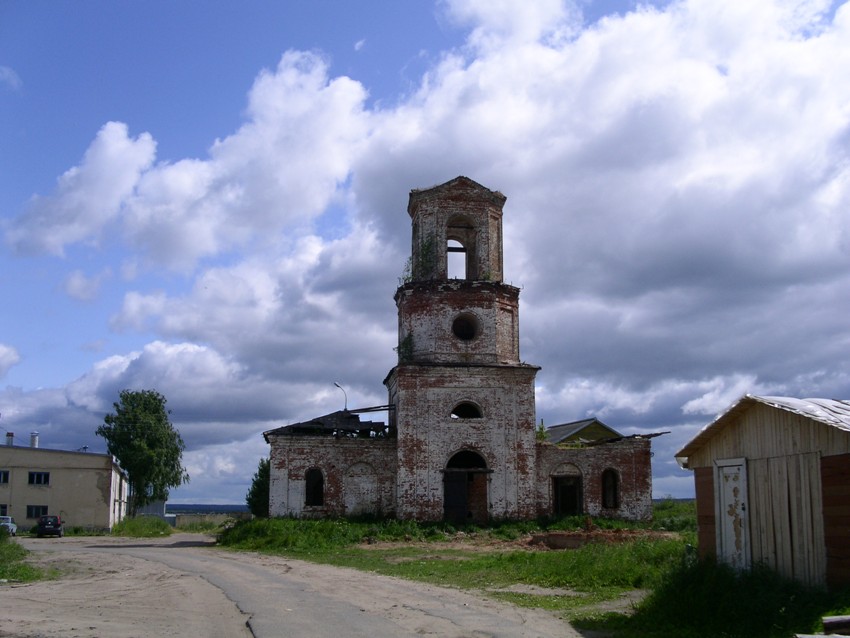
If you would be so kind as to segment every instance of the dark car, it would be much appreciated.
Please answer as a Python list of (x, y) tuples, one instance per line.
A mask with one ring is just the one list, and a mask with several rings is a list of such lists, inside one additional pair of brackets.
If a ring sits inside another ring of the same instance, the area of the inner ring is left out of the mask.
[(62, 521), (59, 516), (51, 515), (44, 515), (39, 518), (36, 528), (36, 533), (39, 538), (48, 535), (54, 535), (61, 538), (64, 534), (64, 529)]

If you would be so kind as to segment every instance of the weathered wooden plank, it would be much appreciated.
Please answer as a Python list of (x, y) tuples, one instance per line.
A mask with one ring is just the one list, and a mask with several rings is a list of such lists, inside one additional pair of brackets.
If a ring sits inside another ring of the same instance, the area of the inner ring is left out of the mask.
[(788, 487), (787, 464), (785, 458), (773, 458), (768, 460), (770, 475), (771, 503), (770, 507), (773, 513), (773, 523), (777, 561), (777, 572), (789, 578), (793, 578), (793, 566), (791, 524), (788, 497)]

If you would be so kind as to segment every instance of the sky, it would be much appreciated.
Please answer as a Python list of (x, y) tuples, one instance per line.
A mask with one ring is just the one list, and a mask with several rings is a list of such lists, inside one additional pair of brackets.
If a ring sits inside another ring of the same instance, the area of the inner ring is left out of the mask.
[(183, 460), (192, 480), (170, 493), (174, 503), (242, 503), (260, 458), (270, 453), (261, 432), (343, 408), (386, 404), (383, 380), (396, 361), (397, 317), (393, 297), (410, 250), (409, 193), (464, 175), (508, 197), (504, 210), (505, 281), (520, 288), (520, 358), (542, 368), (536, 379), (537, 418), (549, 426), (595, 416), (624, 434), (670, 432), (653, 440), (654, 496), (692, 497), (693, 476), (675, 465), (674, 452), (744, 394), (849, 399), (850, 381), (850, 2), (677, 0), (652, 3), (582, 0), (293, 1), (151, 0), (146, 2), (0, 0), (0, 427), (25, 446), (37, 430), (42, 448), (106, 450), (96, 431), (123, 388), (160, 391), (187, 446)]

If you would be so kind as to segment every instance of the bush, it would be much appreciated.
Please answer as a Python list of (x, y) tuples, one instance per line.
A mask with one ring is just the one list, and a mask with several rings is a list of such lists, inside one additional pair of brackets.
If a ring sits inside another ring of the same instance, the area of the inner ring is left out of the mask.
[(118, 536), (135, 537), (154, 537), (168, 535), (172, 534), (172, 528), (167, 522), (160, 518), (155, 516), (138, 516), (140, 517), (126, 518), (112, 528), (112, 535)]

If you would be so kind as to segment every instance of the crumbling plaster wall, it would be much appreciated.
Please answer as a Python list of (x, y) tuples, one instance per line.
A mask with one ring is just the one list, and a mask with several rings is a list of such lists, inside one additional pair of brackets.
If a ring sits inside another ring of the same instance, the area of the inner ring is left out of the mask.
[[(448, 282), (413, 282), (398, 289), (395, 297), (399, 312), (399, 345), (407, 343), (412, 361), (421, 362), (450, 363), (519, 364), (518, 289), (509, 285), (487, 282), (470, 282), (453, 280)], [(458, 339), (452, 332), (453, 321), (462, 313), (473, 316), (478, 325), (480, 336), (468, 340)]]
[(469, 251), (466, 278), (472, 280), (501, 281), (503, 277), (502, 230), (502, 211), (506, 198), (501, 194), (485, 189), (471, 181), (462, 179), (438, 189), (416, 190), (411, 192), (408, 209), (412, 219), (412, 250), (414, 275), (416, 279), (447, 279), (447, 241), (451, 239), (458, 241)]
[[(632, 520), (649, 520), (652, 516), (652, 485), (650, 439), (628, 438), (615, 442), (586, 447), (564, 448), (542, 442), (537, 443), (537, 515), (546, 516), (553, 514), (553, 476), (559, 475), (559, 468), (569, 463), (581, 470), (583, 491), (583, 509), (585, 514)], [(620, 490), (619, 507), (615, 509), (602, 508), (602, 473), (609, 468), (618, 472)]]
[[(462, 450), (473, 450), (484, 459), (489, 470), (488, 479), (489, 517), (494, 518), (529, 518), (535, 515), (535, 471), (534, 392), (533, 383), (537, 368), (529, 366), (398, 366), (387, 381), (391, 396), (397, 397), (398, 452), (397, 513), (399, 517), (426, 520), (442, 520), (444, 500), (443, 470), (453, 455)], [(464, 401), (471, 401), (482, 408), (482, 418), (451, 418), (452, 408)]]
[[(318, 517), (341, 516), (366, 513), (370, 509), (363, 506), (363, 499), (371, 499), (371, 513), (392, 516), (395, 512), (396, 439), (368, 439), (307, 436), (272, 436), (270, 440), (270, 516)], [(312, 468), (321, 469), (324, 479), (324, 501), (322, 506), (305, 507), (306, 489), (305, 473)], [(350, 511), (353, 498), (361, 502), (355, 511)]]

